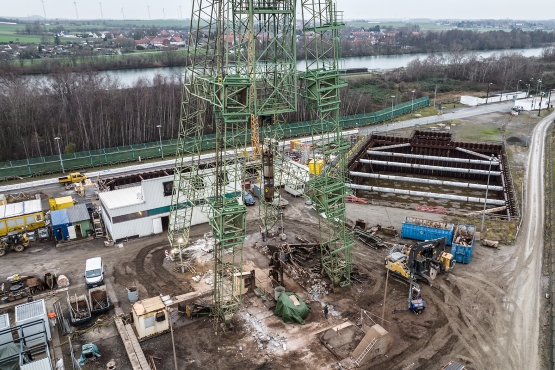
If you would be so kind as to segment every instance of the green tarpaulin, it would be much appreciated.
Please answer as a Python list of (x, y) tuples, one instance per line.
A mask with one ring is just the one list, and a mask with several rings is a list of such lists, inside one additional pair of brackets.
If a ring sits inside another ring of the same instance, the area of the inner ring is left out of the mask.
[[(293, 293), (284, 292), (279, 296), (275, 310), (275, 314), (281, 318), (283, 322), (288, 323), (293, 323), (297, 322), (304, 325), (305, 321), (304, 320), (310, 312), (310, 308), (297, 294)], [(296, 306), (294, 302), (289, 296), (295, 296), (299, 304), (300, 305)]]

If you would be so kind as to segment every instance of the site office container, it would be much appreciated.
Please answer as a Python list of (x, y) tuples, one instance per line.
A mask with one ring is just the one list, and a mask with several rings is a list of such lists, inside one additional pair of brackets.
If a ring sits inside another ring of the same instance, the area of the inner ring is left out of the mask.
[[(476, 227), (469, 225), (459, 224), (456, 229), (454, 234), (452, 247), (451, 252), (457, 262), (460, 263), (466, 264), (470, 263), (472, 253), (475, 240)], [(460, 244), (463, 239), (468, 245)], [(460, 237), (459, 243), (456, 243), (458, 238)]]
[(45, 217), (42, 208), (42, 204), (40, 199), (36, 199), (22, 202), (0, 205), (0, 237), (5, 236), (14, 231), (18, 232), (31, 231), (45, 226)]
[(6, 313), (7, 314), (0, 315), (0, 347), (6, 344), (13, 342), (13, 337), (11, 331), (5, 329), (9, 329), (10, 327), (9, 315)]
[(34, 324), (29, 326), (25, 326), (19, 329), (19, 337), (25, 337), (25, 345), (29, 347), (36, 345), (44, 344), (51, 339), (51, 334), (44, 299), (35, 301), (19, 305), (15, 307), (15, 324), (18, 326), (33, 322), (37, 322)]
[(445, 237), (446, 241), (446, 245), (451, 245), (454, 233), (454, 225), (442, 222), (410, 217), (406, 216), (402, 224), (401, 238), (419, 240), (431, 240)]

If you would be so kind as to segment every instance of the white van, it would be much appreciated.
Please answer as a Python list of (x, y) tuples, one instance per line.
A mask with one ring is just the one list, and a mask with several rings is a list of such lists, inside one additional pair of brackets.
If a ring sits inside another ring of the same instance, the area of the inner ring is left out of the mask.
[(90, 288), (96, 287), (104, 284), (103, 278), (104, 272), (104, 268), (101, 257), (94, 257), (96, 258), (87, 259), (86, 264), (86, 268), (85, 275), (86, 285)]

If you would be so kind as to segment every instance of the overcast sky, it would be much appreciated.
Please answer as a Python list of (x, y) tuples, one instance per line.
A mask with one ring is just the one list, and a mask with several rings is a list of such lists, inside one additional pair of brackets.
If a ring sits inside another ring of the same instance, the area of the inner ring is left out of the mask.
[[(422, 0), (418, 1), (412, 0), (381, 1), (375, 0), (337, 0), (338, 8), (345, 11), (345, 19), (367, 19), (378, 20), (384, 18), (406, 19), (410, 18), (469, 19), (551, 19), (555, 18), (555, 2), (551, 0), (534, 0), (530, 2), (524, 2), (520, 0), (472, 0), (458, 1)], [(105, 19), (122, 19), (122, 6), (126, 19), (149, 19), (148, 4), (151, 19), (163, 19), (165, 14), (165, 19), (180, 19), (179, 10), (180, 5), (183, 18), (190, 18), (192, 0), (103, 0), (102, 9)], [(0, 0), (0, 16), (13, 17), (22, 17), (34, 15), (43, 15), (41, 0)], [(43, 0), (47, 19), (57, 18), (76, 19), (74, 0)], [(75, 0), (79, 19), (100, 19), (100, 1), (94, 0)]]

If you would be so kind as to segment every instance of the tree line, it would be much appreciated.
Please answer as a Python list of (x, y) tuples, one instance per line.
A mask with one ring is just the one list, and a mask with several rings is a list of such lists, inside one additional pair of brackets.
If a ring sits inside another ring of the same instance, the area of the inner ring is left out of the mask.
[[(100, 75), (96, 72), (72, 72), (60, 69), (40, 79), (19, 74), (16, 69), (0, 69), (0, 126), (2, 130), (0, 137), (0, 161), (22, 159), (59, 154), (55, 137), (61, 137), (61, 151), (67, 153), (158, 141), (159, 135), (157, 125), (161, 125), (162, 140), (177, 138), (179, 124), (183, 82), (179, 76), (166, 77), (158, 75), (151, 79), (139, 79), (130, 87), (123, 86), (119, 80)], [(369, 112), (375, 109), (370, 99), (362, 94), (355, 93), (348, 99), (342, 99), (341, 114), (346, 115)], [(311, 112), (300, 97), (298, 112), (286, 114), (282, 117), (284, 123), (311, 120)], [(211, 127), (205, 127), (205, 133), (211, 133)], [(346, 87), (342, 94), (349, 93)]]

